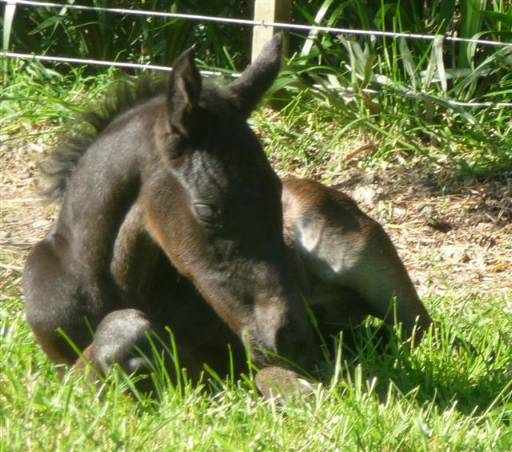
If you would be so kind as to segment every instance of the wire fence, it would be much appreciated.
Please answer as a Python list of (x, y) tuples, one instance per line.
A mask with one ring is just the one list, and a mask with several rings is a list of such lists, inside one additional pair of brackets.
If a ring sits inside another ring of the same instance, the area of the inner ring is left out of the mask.
[[(156, 11), (133, 9), (105, 7), (26, 0), (0, 0), (4, 5), (36, 7), (57, 8), (65, 12), (68, 9), (87, 11), (104, 12), (115, 14), (188, 20), (209, 23), (227, 24), (235, 26), (242, 26), (253, 27), (257, 26), (270, 27), (282, 30), (292, 30), (313, 33), (323, 32), (343, 35), (413, 39), (419, 40), (455, 42), (468, 44), (506, 48), (512, 48), (512, 43), (482, 39), (464, 38), (455, 36), (432, 34), (421, 34), (375, 30), (369, 30), (353, 29), (315, 25), (308, 25), (234, 18)], [(12, 52), (5, 49), (0, 52), (2, 57), (28, 60), (102, 66), (171, 72), (173, 67), (160, 65), (90, 59)], [(463, 102), (446, 98), (442, 99), (452, 106), (475, 108), (512, 108), (512, 103), (502, 102), (498, 103), (486, 102)], [(241, 75), (233, 72), (210, 71), (202, 70), (201, 74), (205, 76), (226, 76), (235, 78)], [(348, 94), (354, 93), (350, 89), (335, 87), (331, 89)], [(404, 94), (410, 97), (420, 98), (424, 93), (410, 92)], [(371, 94), (378, 94), (379, 90), (364, 90)]]
[(285, 30), (323, 32), (339, 34), (384, 37), (416, 39), (432, 41), (441, 38), (446, 41), (496, 46), (497, 47), (512, 47), (512, 43), (507, 43), (499, 41), (448, 36), (424, 34), (420, 34), (374, 30), (363, 30), (313, 25), (296, 24), (266, 21), (198, 15), (132, 9), (114, 8), (47, 2), (43, 2), (26, 0), (0, 0), (0, 2), (8, 4), (65, 9), (71, 9), (102, 12), (107, 12), (115, 14), (144, 16), (151, 17), (174, 18), (180, 19), (223, 24), (229, 24), (237, 26), (262, 26)]

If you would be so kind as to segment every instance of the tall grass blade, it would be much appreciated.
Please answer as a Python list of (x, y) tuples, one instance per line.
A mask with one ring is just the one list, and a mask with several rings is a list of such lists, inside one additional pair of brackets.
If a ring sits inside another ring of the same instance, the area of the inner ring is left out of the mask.
[[(460, 31), (462, 37), (471, 38), (480, 31), (482, 19), (482, 12), (486, 6), (486, 0), (465, 0), (460, 2), (462, 11), (461, 18)], [(459, 62), (459, 66), (464, 67), (470, 67), (472, 60), (470, 55), (468, 55), (468, 44), (463, 43), (460, 47)]]
[[(316, 38), (318, 34), (318, 30), (311, 30), (309, 33), (307, 38), (304, 44), (301, 52), (301, 56), (307, 56), (309, 55), (314, 44)], [(319, 9), (314, 19), (314, 24), (321, 24), (323, 20), (334, 0), (325, 0)]]
[(405, 38), (401, 38), (399, 41), (399, 48), (402, 61), (405, 70), (408, 75), (412, 85), (414, 92), (417, 88), (416, 79), (416, 70), (413, 57), (410, 50)]
[(508, 14), (492, 11), (482, 11), (481, 13), (483, 17), (490, 18), (494, 20), (496, 22), (500, 22), (503, 24), (501, 25), (506, 25), (510, 28), (512, 28), (512, 9)]
[(423, 75), (422, 80), (422, 85), (424, 90), (429, 89), (433, 79), (435, 73), (436, 63), (436, 57), (435, 53), (432, 48), (431, 48), (429, 61), (427, 67), (427, 68), (422, 75)]

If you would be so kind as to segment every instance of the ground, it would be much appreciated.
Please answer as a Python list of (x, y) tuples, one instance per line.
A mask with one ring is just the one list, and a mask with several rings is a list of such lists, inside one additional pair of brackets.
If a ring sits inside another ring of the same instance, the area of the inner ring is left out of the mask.
[(421, 295), (446, 295), (448, 291), (453, 294), (470, 296), (479, 293), (495, 294), (510, 289), (512, 284), (512, 174), (496, 179), (452, 183), (448, 192), (442, 181), (423, 173), (419, 166), (407, 170), (390, 168), (386, 171), (378, 173), (356, 171), (343, 175), (337, 187), (350, 193), (376, 219), (381, 222), (392, 238)]

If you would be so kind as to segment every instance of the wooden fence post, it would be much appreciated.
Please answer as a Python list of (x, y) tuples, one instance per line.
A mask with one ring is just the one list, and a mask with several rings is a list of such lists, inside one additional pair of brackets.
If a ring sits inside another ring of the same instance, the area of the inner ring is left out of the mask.
[[(291, 15), (291, 4), (290, 0), (254, 0), (254, 20), (258, 21), (273, 22), (288, 22)], [(263, 26), (255, 26), (253, 29), (253, 34), (251, 60), (254, 61), (259, 54), (266, 42), (268, 42), (272, 37), (275, 31), (273, 27)]]

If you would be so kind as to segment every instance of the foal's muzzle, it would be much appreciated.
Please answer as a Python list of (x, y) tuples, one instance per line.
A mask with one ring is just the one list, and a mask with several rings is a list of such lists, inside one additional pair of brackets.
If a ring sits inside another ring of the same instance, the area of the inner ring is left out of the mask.
[(302, 304), (289, 301), (285, 303), (281, 300), (268, 303), (268, 299), (265, 307), (255, 307), (255, 316), (254, 323), (243, 330), (242, 337), (246, 346), (250, 347), (250, 353), (253, 360), (257, 365), (286, 364), (290, 366), (296, 366), (305, 370), (311, 370), (315, 364), (316, 358), (312, 328), (308, 320), (305, 309)]

